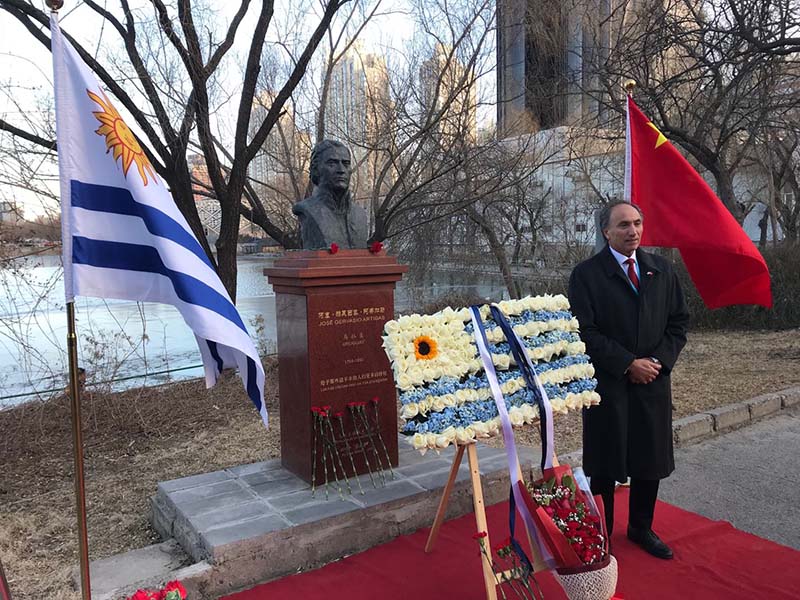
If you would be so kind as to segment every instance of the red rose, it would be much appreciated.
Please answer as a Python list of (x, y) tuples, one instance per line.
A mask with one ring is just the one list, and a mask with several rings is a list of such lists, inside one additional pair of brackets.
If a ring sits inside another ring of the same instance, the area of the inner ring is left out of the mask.
[(168, 599), (171, 592), (174, 597), (176, 592), (179, 599), (182, 600), (186, 599), (187, 593), (185, 589), (180, 582), (176, 580), (167, 583), (164, 588), (163, 592)]
[(344, 416), (344, 412), (342, 411), (335, 413), (333, 416), (337, 418), (341, 418)]
[(488, 535), (486, 531), (483, 531), (473, 534), (472, 538), (477, 540), (480, 539), (484, 538)]
[(330, 244), (329, 250), (330, 254), (336, 254), (339, 250), (339, 246), (335, 242)]
[(558, 507), (555, 512), (557, 517), (563, 520), (567, 520), (572, 513), (568, 508)]
[(152, 596), (149, 592), (139, 589), (128, 599), (131, 600), (150, 600)]
[(376, 396), (372, 398), (371, 401), (374, 404), (378, 404), (379, 402), (379, 397)]
[(371, 244), (369, 249), (371, 253), (376, 254), (380, 252), (383, 248), (383, 245), (381, 241), (376, 241)]

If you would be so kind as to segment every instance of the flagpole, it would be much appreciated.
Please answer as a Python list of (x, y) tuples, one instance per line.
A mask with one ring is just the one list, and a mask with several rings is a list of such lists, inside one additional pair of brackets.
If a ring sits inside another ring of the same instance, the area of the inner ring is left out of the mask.
[(80, 562), (81, 588), (83, 600), (91, 600), (91, 593), (89, 565), (85, 483), (84, 470), (82, 428), (80, 397), (82, 387), (79, 375), (75, 318), (74, 301), (66, 304), (67, 310), (68, 328), (67, 339), (69, 368), (74, 460), (76, 505), (78, 524), (78, 535)]
[[(86, 502), (81, 409), (81, 394), (83, 386), (82, 375), (78, 366), (77, 336), (75, 322), (75, 314), (74, 301), (66, 302), (68, 328), (67, 335), (67, 343), (69, 370), (69, 392), (71, 409), (75, 492), (78, 533), (78, 541), (80, 566), (81, 591), (83, 600), (91, 600), (91, 593)], [(57, 22), (57, 11), (63, 7), (63, 0), (46, 0), (46, 4), (51, 10)]]
[(630, 118), (630, 105), (632, 98), (633, 92), (636, 86), (636, 81), (632, 79), (627, 79), (623, 85), (626, 93), (625, 108), (625, 158), (624, 189), (623, 198), (626, 202), (631, 203), (632, 185), (632, 164)]
[(0, 600), (11, 600), (11, 594), (10, 590), (2, 564), (2, 560), (0, 560)]

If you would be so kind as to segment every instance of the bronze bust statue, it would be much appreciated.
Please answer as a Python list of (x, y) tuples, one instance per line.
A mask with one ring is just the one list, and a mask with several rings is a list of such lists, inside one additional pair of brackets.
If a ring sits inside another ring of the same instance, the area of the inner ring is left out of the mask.
[(333, 140), (322, 140), (312, 150), (310, 162), (310, 176), (312, 183), (316, 186), (311, 196), (295, 204), (292, 210), (299, 217), (303, 249), (327, 249), (334, 243), (343, 248), (365, 248), (368, 235), (367, 212), (352, 200), (349, 187), (352, 170), (350, 152), (343, 143)]

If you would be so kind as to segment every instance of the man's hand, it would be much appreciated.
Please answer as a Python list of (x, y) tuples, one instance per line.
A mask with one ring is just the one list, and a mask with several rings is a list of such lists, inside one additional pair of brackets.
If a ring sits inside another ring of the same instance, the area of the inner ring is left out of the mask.
[(627, 372), (627, 376), (632, 383), (639, 384), (649, 384), (657, 377), (662, 367), (660, 363), (656, 362), (649, 358), (637, 358), (630, 365)]

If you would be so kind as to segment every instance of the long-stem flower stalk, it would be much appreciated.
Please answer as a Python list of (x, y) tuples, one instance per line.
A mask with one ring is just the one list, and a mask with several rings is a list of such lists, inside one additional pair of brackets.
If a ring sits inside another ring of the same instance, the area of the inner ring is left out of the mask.
[(317, 458), (317, 448), (320, 441), (319, 429), (318, 425), (319, 419), (319, 407), (313, 407), (311, 408), (313, 423), (313, 435), (312, 458), (312, 496), (314, 496), (316, 491), (316, 480)]
[(356, 403), (351, 402), (347, 404), (349, 410), (350, 410), (356, 436), (359, 443), (359, 448), (363, 457), (373, 487), (377, 489), (377, 485), (373, 475), (366, 448), (358, 423), (356, 412)]
[[(348, 477), (341, 458), (337, 443), (333, 426), (331, 422), (331, 416), (328, 409), (327, 414), (323, 421), (328, 435), (325, 437), (330, 440), (330, 449), (332, 454), (336, 459), (345, 480), (348, 494), (352, 493), (352, 491)], [(335, 470), (335, 462), (334, 464), (334, 472)], [(337, 476), (337, 483), (339, 481)]]
[(379, 399), (378, 397), (374, 397), (371, 401), (374, 411), (375, 424), (378, 440), (379, 440), (387, 462), (386, 463), (390, 471), (392, 480), (395, 480), (395, 474), (391, 465), (391, 460), (385, 443), (382, 437), (378, 407)]
[(379, 469), (378, 473), (381, 479), (382, 484), (385, 486), (386, 481), (384, 471), (381, 464), (381, 459), (377, 449), (377, 446), (373, 438), (370, 426), (366, 416), (365, 403), (363, 402), (358, 402), (352, 407), (358, 417), (363, 425)]
[(358, 485), (361, 495), (365, 494), (360, 482), (356, 468), (352, 451), (349, 443), (347, 440), (344, 424), (344, 412), (339, 412), (334, 415), (339, 424), (341, 432), (341, 438), (345, 444), (346, 453), (350, 460), (354, 479)]

